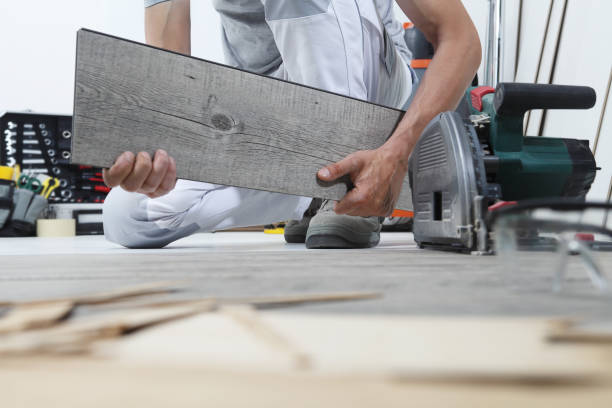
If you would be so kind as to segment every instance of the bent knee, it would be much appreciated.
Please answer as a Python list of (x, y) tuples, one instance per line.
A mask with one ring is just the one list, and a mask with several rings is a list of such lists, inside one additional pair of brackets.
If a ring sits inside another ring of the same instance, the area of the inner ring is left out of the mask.
[(149, 198), (141, 194), (127, 192), (119, 188), (113, 188), (107, 197), (103, 206), (103, 222), (105, 238), (110, 241), (128, 248), (161, 248), (177, 239), (177, 231), (160, 228), (148, 218), (146, 209)]

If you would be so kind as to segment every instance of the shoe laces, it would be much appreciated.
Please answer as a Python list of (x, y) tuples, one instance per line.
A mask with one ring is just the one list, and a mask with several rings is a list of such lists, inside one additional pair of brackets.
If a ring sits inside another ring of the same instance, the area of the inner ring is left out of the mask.
[(329, 201), (318, 198), (313, 198), (312, 202), (306, 210), (303, 215), (305, 217), (313, 217), (318, 211), (321, 208), (325, 201)]

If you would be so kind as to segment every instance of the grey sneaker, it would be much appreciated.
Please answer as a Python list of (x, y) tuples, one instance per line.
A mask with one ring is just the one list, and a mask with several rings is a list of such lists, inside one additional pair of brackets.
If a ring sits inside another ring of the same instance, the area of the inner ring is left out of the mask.
[(284, 238), (287, 243), (304, 243), (306, 239), (306, 235), (310, 221), (322, 204), (323, 200), (318, 198), (314, 198), (310, 205), (304, 213), (302, 220), (291, 220), (287, 222), (284, 228)]
[(413, 232), (413, 217), (388, 217), (383, 220), (382, 226), (382, 231), (405, 232)]
[(384, 218), (380, 217), (363, 217), (343, 215), (336, 214), (333, 210), (334, 202), (330, 200), (326, 200), (321, 207), (315, 216), (311, 219), (306, 236), (306, 247), (310, 249), (321, 248), (367, 248), (376, 246), (380, 240), (381, 223)]

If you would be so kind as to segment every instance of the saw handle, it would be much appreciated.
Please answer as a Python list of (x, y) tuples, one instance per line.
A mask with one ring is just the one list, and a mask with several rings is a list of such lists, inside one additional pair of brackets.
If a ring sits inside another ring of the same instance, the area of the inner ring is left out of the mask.
[(496, 89), (494, 99), (494, 106), (497, 114), (502, 115), (521, 115), (530, 110), (535, 109), (590, 109), (595, 105), (596, 99), (596, 93), (593, 88), (584, 86), (574, 86), (543, 84), (517, 83), (499, 83)]

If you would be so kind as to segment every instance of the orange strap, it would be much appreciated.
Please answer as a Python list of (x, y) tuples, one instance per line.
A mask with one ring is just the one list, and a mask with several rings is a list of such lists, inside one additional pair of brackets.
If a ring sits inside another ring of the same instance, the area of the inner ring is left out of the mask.
[(417, 69), (427, 69), (431, 61), (431, 59), (415, 59), (411, 61), (411, 67)]
[(414, 217), (414, 212), (412, 211), (403, 210), (395, 209), (391, 215), (393, 217), (406, 217), (410, 218)]

